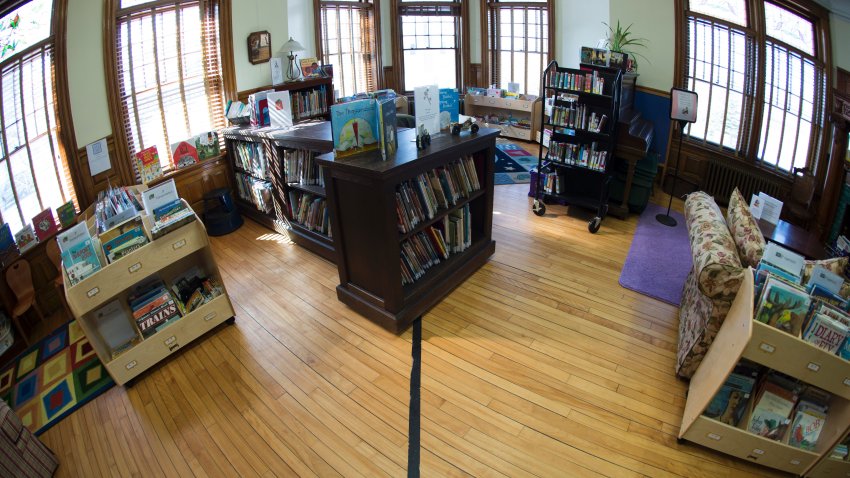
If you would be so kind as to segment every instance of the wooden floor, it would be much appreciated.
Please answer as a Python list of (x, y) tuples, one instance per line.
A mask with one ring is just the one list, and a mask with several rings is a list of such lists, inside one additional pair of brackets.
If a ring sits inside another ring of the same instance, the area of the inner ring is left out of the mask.
[[(490, 261), (424, 318), (422, 384), (422, 476), (673, 477), (775, 476), (765, 469), (692, 445), (675, 443), (687, 386), (673, 376), (678, 309), (619, 287), (617, 282), (638, 220), (606, 219), (597, 235), (587, 233), (587, 218), (567, 217), (564, 207), (551, 206), (545, 218), (531, 214), (526, 185), (496, 187), (494, 230), (497, 251)], [(58, 476), (404, 476), (406, 472), (411, 333), (391, 335), (343, 306), (335, 297), (336, 267), (249, 220), (237, 233), (213, 239), (213, 248), (238, 315), (234, 326), (225, 326), (152, 371), (131, 389), (115, 387), (58, 424), (41, 437), (61, 459)]]

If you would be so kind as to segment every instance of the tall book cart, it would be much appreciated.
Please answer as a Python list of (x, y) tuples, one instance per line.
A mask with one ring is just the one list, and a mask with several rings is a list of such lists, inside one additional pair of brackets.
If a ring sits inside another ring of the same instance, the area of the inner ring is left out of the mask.
[(330, 123), (325, 120), (298, 124), (292, 129), (234, 127), (225, 129), (222, 134), (225, 139), (237, 190), (236, 202), (242, 214), (271, 229), (288, 236), (296, 243), (331, 261), (335, 260), (330, 211), (327, 206), (324, 182), (324, 173), (315, 160), (315, 156), (333, 150)]
[(596, 209), (597, 213), (587, 226), (591, 233), (597, 232), (607, 212), (609, 187), (611, 178), (610, 169), (615, 144), (620, 102), (622, 74), (620, 69), (591, 65), (582, 65), (581, 69), (561, 68), (556, 61), (552, 61), (543, 72), (543, 98), (554, 98), (551, 113), (548, 117), (546, 107), (540, 111), (542, 128), (552, 130), (551, 137), (546, 145), (541, 142), (532, 210), (537, 216), (544, 216), (546, 209), (544, 202), (548, 200), (562, 201), (567, 204)]
[[(679, 438), (705, 446), (751, 462), (799, 475), (814, 476), (845, 476), (850, 470), (846, 461), (829, 459), (830, 452), (850, 431), (850, 364), (840, 357), (773, 327), (754, 320), (754, 284), (752, 270), (748, 271), (729, 312), (702, 362), (690, 382)], [(822, 389), (832, 394), (826, 419), (814, 452), (787, 445), (787, 438), (776, 441), (750, 433), (747, 429), (754, 404), (750, 401), (749, 408), (738, 428), (702, 415), (742, 357)], [(833, 469), (841, 470), (842, 474), (831, 474)]]
[[(463, 132), (458, 136), (445, 133), (433, 136), (430, 146), (420, 152), (415, 145), (415, 130), (400, 131), (398, 135), (398, 150), (383, 162), (377, 150), (352, 157), (336, 158), (332, 152), (318, 157), (319, 164), (325, 168), (340, 283), (337, 289), (338, 299), (354, 310), (389, 330), (398, 333), (406, 329), (414, 319), (422, 315), (485, 263), (495, 250), (492, 231), (495, 142), (499, 130), (483, 128), (477, 133)], [(449, 168), (455, 168), (455, 176), (477, 177), (477, 183), (455, 200), (436, 207), (433, 214), (414, 224), (406, 224), (403, 211), (410, 210), (419, 200), (419, 193), (437, 184), (419, 178), (442, 176)], [(458, 238), (451, 233), (463, 230), (463, 246), (455, 249), (441, 245), (438, 236), (445, 237), (447, 244)], [(457, 170), (459, 163), (467, 167), (466, 172)]]
[[(68, 305), (102, 363), (115, 382), (121, 385), (126, 384), (148, 369), (225, 321), (233, 322), (235, 313), (217, 267), (203, 223), (197, 216), (194, 221), (153, 240), (122, 258), (102, 267), (99, 271), (72, 286), (66, 286), (65, 292)], [(223, 293), (186, 314), (172, 323), (146, 337), (137, 328), (128, 300), (142, 285), (155, 278), (161, 279), (168, 287), (191, 268), (197, 268), (207, 275), (217, 278)], [(113, 346), (117, 332), (135, 334), (130, 346), (118, 349)], [(143, 216), (145, 231), (150, 240), (151, 222), (147, 216)], [(112, 305), (112, 310), (119, 312), (105, 316), (103, 311)], [(69, 278), (65, 277), (65, 284), (70, 284)], [(102, 265), (107, 263), (101, 255)]]

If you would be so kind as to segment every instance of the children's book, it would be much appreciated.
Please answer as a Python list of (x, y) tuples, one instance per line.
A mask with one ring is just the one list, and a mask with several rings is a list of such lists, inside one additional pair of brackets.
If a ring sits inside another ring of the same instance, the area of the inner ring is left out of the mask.
[(155, 145), (135, 153), (135, 161), (137, 170), (141, 178), (142, 183), (146, 184), (162, 176), (162, 171), (156, 145)]
[(331, 106), (331, 118), (334, 147), (337, 157), (344, 157), (366, 151), (374, 150), (380, 148), (380, 133), (378, 129), (380, 120), (377, 102), (372, 99), (364, 99)]
[(47, 208), (32, 218), (35, 233), (39, 241), (42, 242), (59, 230), (58, 228), (51, 209)]
[(843, 310), (848, 310), (848, 301), (840, 296), (829, 291), (819, 284), (816, 284), (811, 287), (810, 294), (812, 298), (815, 298), (828, 303)]
[(458, 122), (459, 116), (459, 95), (457, 89), (447, 88), (439, 88), (440, 129), (447, 129), (452, 122)]
[(801, 275), (804, 264), (804, 257), (785, 248), (773, 242), (769, 242), (765, 247), (762, 259), (762, 261), (787, 272), (796, 277)]
[(414, 87), (415, 121), (416, 127), (424, 126), (430, 135), (434, 135), (440, 131), (440, 120), (439, 115), (440, 111), (439, 98), (439, 89), (437, 85)]
[(132, 325), (127, 312), (118, 299), (102, 307), (95, 312), (95, 329), (101, 337), (103, 342), (109, 347), (113, 358), (119, 355), (130, 348), (130, 347), (138, 338), (136, 331)]
[(794, 413), (789, 440), (789, 445), (807, 450), (814, 451), (817, 442), (826, 420), (830, 394), (810, 386), (802, 395), (799, 403)]
[(95, 242), (91, 237), (86, 223), (82, 222), (67, 230), (57, 236), (57, 242), (60, 249), (60, 256), (71, 286), (74, 285), (96, 272), (102, 267), (95, 249)]
[(758, 368), (748, 364), (739, 364), (710, 402), (703, 415), (736, 427), (743, 417), (753, 391), (758, 373)]
[(748, 429), (751, 433), (771, 439), (776, 440), (782, 439), (790, 422), (789, 418), (799, 397), (799, 386), (793, 382), (770, 373), (762, 383), (751, 417)]
[(111, 263), (123, 257), (130, 252), (139, 248), (148, 242), (142, 223), (142, 219), (140, 215), (136, 216), (100, 234), (100, 239), (105, 257), (109, 263)]
[(197, 150), (191, 139), (188, 141), (180, 141), (171, 145), (172, 158), (172, 162), (175, 167), (179, 169), (196, 164), (200, 161)]
[(774, 277), (768, 277), (765, 283), (760, 302), (755, 316), (756, 320), (767, 324), (794, 335), (799, 335), (804, 320), (808, 312), (811, 299), (805, 291)]
[(19, 252), (10, 228), (9, 223), (4, 223), (0, 228), (0, 265), (5, 265), (11, 262), (12, 259), (16, 258), (19, 254)]
[(822, 266), (818, 265), (812, 271), (811, 277), (806, 285), (806, 288), (810, 293), (815, 285), (819, 286), (833, 294), (838, 295), (842, 286), (844, 281), (842, 277), (828, 270)]
[(277, 128), (286, 128), (291, 127), (293, 123), (292, 118), (292, 105), (289, 91), (275, 92), (269, 93), (267, 97), (269, 106), (270, 126)]
[(387, 160), (397, 149), (397, 132), (395, 99), (386, 99), (378, 102), (378, 106), (380, 119), (380, 146), (382, 154), (382, 159)]
[(220, 147), (218, 135), (215, 131), (208, 131), (210, 132), (203, 133), (193, 137), (192, 141), (196, 149), (199, 160), (201, 161), (215, 157), (220, 155)]
[(15, 234), (15, 240), (19, 249), (22, 254), (37, 244), (38, 240), (33, 230), (32, 225), (28, 224)]
[(803, 333), (802, 338), (806, 341), (831, 353), (837, 353), (848, 336), (848, 327), (840, 322), (831, 318), (824, 314), (816, 314), (812, 319)]
[(57, 213), (62, 229), (66, 229), (74, 225), (76, 218), (76, 214), (74, 205), (73, 201), (69, 201), (56, 209)]

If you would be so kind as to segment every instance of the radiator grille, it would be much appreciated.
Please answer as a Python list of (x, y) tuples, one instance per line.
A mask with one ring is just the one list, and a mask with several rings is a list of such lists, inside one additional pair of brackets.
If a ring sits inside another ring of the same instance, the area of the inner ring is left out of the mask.
[(752, 195), (763, 192), (773, 197), (781, 198), (782, 186), (779, 181), (760, 175), (740, 166), (719, 161), (708, 161), (707, 173), (700, 188), (713, 196), (718, 204), (728, 205), (728, 201), (733, 189), (737, 187), (747, 202)]

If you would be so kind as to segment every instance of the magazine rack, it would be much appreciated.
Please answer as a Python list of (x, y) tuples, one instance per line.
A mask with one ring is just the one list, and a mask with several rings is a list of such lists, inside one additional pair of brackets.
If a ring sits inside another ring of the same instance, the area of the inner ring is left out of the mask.
[[(847, 432), (850, 421), (850, 363), (803, 340), (753, 319), (754, 297), (753, 272), (749, 269), (727, 316), (704, 359), (691, 380), (679, 437), (754, 463), (801, 475), (815, 468), (816, 464), (826, 458)], [(806, 383), (820, 388), (832, 394), (828, 414), (814, 452), (787, 445), (787, 437), (782, 441), (776, 441), (753, 434), (746, 430), (754, 404), (750, 400), (749, 409), (737, 428), (702, 415), (714, 396), (721, 388), (736, 365), (743, 358), (752, 361), (796, 378)]]
[[(65, 290), (68, 305), (101, 361), (116, 383), (123, 385), (168, 356), (225, 321), (232, 322), (235, 314), (214, 259), (203, 223), (197, 216), (195, 220), (148, 243), (117, 261), (107, 264), (100, 249), (102, 269)], [(145, 339), (136, 326), (127, 300), (136, 285), (156, 275), (169, 286), (184, 272), (197, 265), (208, 276), (218, 278), (222, 288), (221, 294)], [(114, 353), (102, 331), (105, 324), (99, 322), (95, 313), (103, 306), (117, 300), (122, 305), (126, 319), (135, 330), (137, 337), (136, 343), (119, 354)], [(150, 239), (150, 218), (143, 216), (146, 232)], [(71, 284), (65, 276), (65, 284)]]

